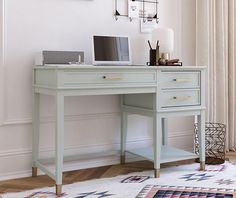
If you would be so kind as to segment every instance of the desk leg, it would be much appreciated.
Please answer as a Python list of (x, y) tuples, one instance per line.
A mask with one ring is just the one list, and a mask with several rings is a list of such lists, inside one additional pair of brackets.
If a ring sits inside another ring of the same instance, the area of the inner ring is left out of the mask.
[(32, 115), (33, 119), (32, 120), (32, 127), (33, 131), (32, 138), (32, 162), (33, 160), (32, 167), (32, 176), (35, 177), (37, 176), (37, 168), (36, 163), (38, 159), (39, 153), (39, 139), (40, 121), (40, 110), (39, 106), (40, 100), (40, 94), (38, 93), (33, 93), (33, 102), (32, 111), (33, 109)]
[(127, 131), (127, 122), (128, 116), (127, 112), (121, 112), (121, 150), (120, 163), (123, 164), (125, 163), (125, 153), (126, 147)]
[(162, 118), (162, 128), (163, 142), (162, 144), (165, 145), (169, 144), (168, 143), (168, 119), (166, 118)]
[(159, 178), (160, 176), (160, 165), (161, 155), (162, 137), (162, 121), (161, 117), (157, 114), (154, 116), (153, 123), (153, 132), (154, 136), (153, 140), (154, 156), (154, 172), (155, 178)]
[(200, 170), (205, 170), (205, 111), (201, 111), (201, 115), (198, 115), (198, 134), (199, 148), (200, 165)]
[(64, 96), (59, 93), (58, 93), (55, 98), (56, 106), (56, 125), (55, 130), (56, 128), (55, 137), (55, 144), (56, 148), (55, 149), (56, 153), (56, 157), (55, 161), (56, 169), (55, 175), (56, 183), (56, 194), (59, 195), (62, 193), (62, 184), (63, 166), (63, 161), (64, 143)]

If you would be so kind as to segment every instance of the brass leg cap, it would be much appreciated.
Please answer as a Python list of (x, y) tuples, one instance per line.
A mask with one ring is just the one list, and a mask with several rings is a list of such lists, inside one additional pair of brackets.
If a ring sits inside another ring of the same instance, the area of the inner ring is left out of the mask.
[(155, 178), (159, 178), (160, 176), (160, 169), (156, 169), (155, 168), (154, 173)]
[(120, 158), (120, 162), (121, 164), (125, 164), (125, 157), (126, 159), (125, 155), (121, 155)]
[(62, 191), (62, 185), (57, 185), (56, 183), (56, 194), (57, 196), (61, 195)]
[(37, 167), (32, 167), (32, 177), (37, 177)]
[(200, 162), (200, 169), (201, 171), (205, 171), (205, 162)]

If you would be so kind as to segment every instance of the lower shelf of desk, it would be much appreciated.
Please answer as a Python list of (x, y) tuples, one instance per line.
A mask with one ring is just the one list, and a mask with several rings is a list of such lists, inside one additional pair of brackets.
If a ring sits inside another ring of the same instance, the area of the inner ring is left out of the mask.
[[(186, 160), (191, 159), (195, 159), (199, 157), (199, 156), (193, 153), (186, 151), (170, 147), (166, 146), (162, 146), (161, 149), (161, 158), (160, 163), (164, 163), (178, 161)], [(148, 148), (144, 148), (130, 149), (125, 151), (128, 153), (129, 153), (137, 155), (143, 157), (148, 160), (153, 161), (154, 161), (154, 155), (153, 148), (151, 147), (146, 147)]]

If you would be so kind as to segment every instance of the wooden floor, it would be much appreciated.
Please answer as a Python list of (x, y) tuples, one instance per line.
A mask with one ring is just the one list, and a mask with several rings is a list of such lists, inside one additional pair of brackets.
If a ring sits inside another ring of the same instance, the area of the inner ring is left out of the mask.
[[(93, 168), (75, 171), (70, 171), (63, 174), (63, 184), (69, 184), (77, 182), (82, 181), (100, 178), (110, 177), (114, 177), (114, 176), (127, 174), (133, 172), (138, 172), (148, 170), (153, 170), (153, 163), (146, 161), (139, 161), (141, 162), (128, 163), (124, 165), (116, 165)], [(4, 181), (0, 181), (0, 193), (12, 192), (16, 192), (30, 190), (32, 189), (45, 187), (54, 186), (54, 182), (50, 177), (43, 175), (45, 176), (31, 177)], [(236, 164), (236, 153), (230, 153), (226, 156), (230, 161)], [(185, 164), (193, 162), (191, 161), (184, 161), (182, 162), (165, 164), (161, 166), (163, 167), (170, 166), (178, 164)]]

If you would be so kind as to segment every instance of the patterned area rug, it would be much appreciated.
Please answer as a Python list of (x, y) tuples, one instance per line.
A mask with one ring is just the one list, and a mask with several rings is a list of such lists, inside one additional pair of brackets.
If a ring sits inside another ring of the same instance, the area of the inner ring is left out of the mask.
[[(109, 178), (86, 181), (63, 186), (63, 191), (62, 198), (102, 198), (106, 197), (111, 198), (167, 198), (195, 198), (199, 197), (204, 198), (224, 198), (235, 198), (236, 180), (236, 165), (226, 162), (224, 165), (206, 166), (206, 172), (199, 171), (199, 164), (176, 166), (161, 169), (161, 178), (153, 178), (153, 171), (147, 171)], [(0, 194), (0, 198), (54, 198), (58, 197), (54, 193), (55, 187), (51, 187), (49, 188), (37, 189), (19, 193)]]
[(173, 186), (166, 186), (150, 185), (146, 185), (142, 190), (136, 197), (137, 198), (188, 198), (235, 198), (236, 196), (236, 190), (230, 189), (214, 188), (194, 187), (187, 187), (181, 186), (177, 187)]

